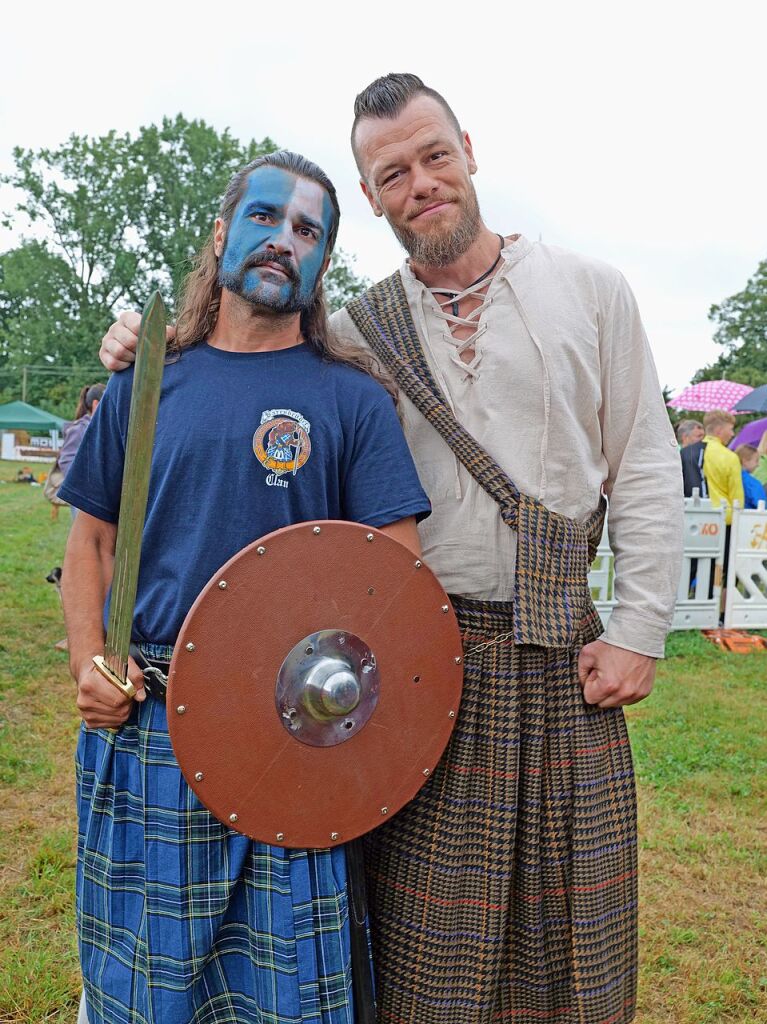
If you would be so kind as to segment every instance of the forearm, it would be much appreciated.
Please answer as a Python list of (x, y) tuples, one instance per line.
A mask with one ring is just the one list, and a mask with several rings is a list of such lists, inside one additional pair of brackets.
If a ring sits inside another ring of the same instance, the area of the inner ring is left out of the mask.
[(615, 606), (603, 639), (610, 644), (651, 657), (663, 657), (664, 639), (671, 624), (681, 569), (683, 515), (682, 479), (679, 456), (644, 331), (631, 293), (621, 284), (605, 317), (600, 348), (602, 367), (602, 449), (609, 469), (604, 488), (609, 498), (608, 533), (615, 560)]
[(66, 551), (62, 575), (62, 597), (69, 644), (70, 668), (73, 677), (77, 680), (96, 654), (102, 653), (104, 644), (103, 611), (106, 595), (111, 582), (116, 528), (111, 524), (106, 523), (80, 512), (73, 523)]
[(421, 554), (421, 547), (415, 517), (411, 516), (383, 527), (381, 527), (381, 531), (411, 550), (419, 558)]

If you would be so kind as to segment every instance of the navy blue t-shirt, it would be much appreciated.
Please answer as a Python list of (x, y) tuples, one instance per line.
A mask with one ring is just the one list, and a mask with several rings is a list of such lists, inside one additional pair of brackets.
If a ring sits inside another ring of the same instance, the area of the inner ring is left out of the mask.
[[(153, 643), (173, 644), (187, 612), (204, 585), (231, 556), (262, 535), (287, 525), (314, 519), (343, 519), (380, 527), (412, 515), (422, 518), (430, 512), (390, 397), (371, 377), (350, 367), (325, 361), (306, 344), (273, 352), (244, 353), (224, 351), (203, 343), (186, 350), (165, 367), (153, 455), (134, 622), (137, 637)], [(59, 495), (73, 506), (110, 523), (118, 518), (133, 369), (112, 376)]]

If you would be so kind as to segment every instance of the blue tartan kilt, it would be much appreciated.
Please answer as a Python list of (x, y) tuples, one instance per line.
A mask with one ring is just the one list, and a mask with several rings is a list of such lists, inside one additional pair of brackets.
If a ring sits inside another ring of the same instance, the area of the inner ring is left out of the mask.
[(307, 1024), (353, 1024), (345, 850), (286, 850), (255, 842), (224, 826), (203, 807), (183, 779), (170, 744), (164, 705), (149, 698), (136, 704), (127, 723), (118, 732), (81, 730), (76, 757), (78, 817), (77, 916), (79, 945), (90, 1024)]

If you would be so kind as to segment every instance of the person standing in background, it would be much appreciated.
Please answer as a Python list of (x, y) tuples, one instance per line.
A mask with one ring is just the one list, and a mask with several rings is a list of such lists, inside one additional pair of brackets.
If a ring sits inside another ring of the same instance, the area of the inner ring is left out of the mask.
[[(101, 383), (84, 386), (81, 390), (74, 420), (65, 425), (63, 432), (63, 443), (58, 456), (58, 465), (63, 473), (65, 478), (79, 448), (81, 442), (105, 390), (105, 385)], [(72, 507), (71, 512), (73, 519), (77, 513), (77, 508)]]
[(757, 447), (747, 444), (741, 444), (734, 450), (739, 459), (742, 469), (742, 479), (744, 494), (744, 509), (757, 509), (760, 501), (767, 503), (767, 493), (763, 484), (753, 475), (760, 462), (760, 455)]
[(765, 430), (757, 446), (757, 451), (759, 455), (759, 460), (757, 466), (752, 475), (767, 488), (767, 430)]
[(700, 421), (692, 419), (687, 419), (679, 422), (676, 428), (676, 436), (680, 448), (684, 448), (703, 439), (705, 432), (703, 425)]

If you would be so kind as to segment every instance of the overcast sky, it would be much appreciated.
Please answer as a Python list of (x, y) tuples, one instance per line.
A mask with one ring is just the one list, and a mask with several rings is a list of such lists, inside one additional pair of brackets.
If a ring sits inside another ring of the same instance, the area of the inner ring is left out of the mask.
[[(479, 166), (475, 181), (485, 221), (501, 233), (518, 232), (605, 259), (625, 273), (638, 298), (663, 383), (681, 389), (695, 370), (718, 355), (707, 313), (710, 305), (741, 289), (767, 253), (767, 183), (764, 51), (767, 5), (762, 0), (582, 2), (358, 3), (189, 3), (137, 0), (130, 3), (43, 2), (6, 4), (0, 22), (0, 171), (10, 171), (12, 146), (56, 146), (72, 132), (95, 135), (130, 130), (179, 112), (231, 130), (239, 139), (269, 137), (316, 160), (336, 183), (342, 206), (341, 246), (357, 256), (357, 270), (375, 278), (390, 272), (403, 257), (385, 222), (374, 218), (359, 190), (347, 139), (354, 96), (373, 78), (391, 71), (411, 70), (445, 95), (471, 136)], [(14, 234), (0, 230), (0, 249), (15, 244)]]

